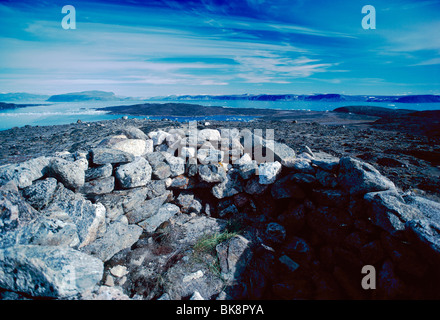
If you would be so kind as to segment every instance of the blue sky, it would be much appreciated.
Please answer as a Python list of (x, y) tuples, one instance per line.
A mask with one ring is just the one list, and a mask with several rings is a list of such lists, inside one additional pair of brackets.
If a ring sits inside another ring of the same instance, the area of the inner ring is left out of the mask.
[[(172, 0), (139, 1), (135, 0), (115, 1), (31, 1), (0, 1), (0, 92), (25, 92), (51, 94), (90, 90), (114, 91), (117, 95), (143, 97), (178, 94), (340, 93), (351, 94), (440, 94), (440, 0), (396, 0), (384, 1), (368, 0), (334, 1), (288, 0), (237, 0), (233, 1), (203, 0), (182, 1)], [(65, 30), (60, 26), (64, 15), (60, 9), (65, 5), (73, 5), (76, 10), (76, 30)], [(376, 10), (376, 30), (363, 30), (361, 23), (364, 16), (361, 11), (364, 5), (373, 5)]]

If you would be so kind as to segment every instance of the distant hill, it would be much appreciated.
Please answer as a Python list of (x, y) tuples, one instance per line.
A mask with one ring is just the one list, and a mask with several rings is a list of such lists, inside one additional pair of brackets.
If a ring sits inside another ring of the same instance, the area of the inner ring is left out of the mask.
[(138, 116), (191, 116), (202, 116), (225, 115), (239, 115), (254, 116), (273, 115), (279, 113), (279, 110), (269, 109), (239, 108), (226, 108), (219, 106), (204, 106), (196, 104), (180, 103), (146, 103), (144, 104), (140, 104), (125, 106), (116, 106), (100, 108), (97, 110), (108, 111), (112, 114), (128, 114)]
[(30, 93), (21, 92), (19, 93), (0, 93), (0, 101), (6, 102), (25, 101), (44, 101), (48, 99), (49, 95), (30, 94)]
[(343, 113), (350, 113), (364, 115), (380, 117), (384, 117), (400, 115), (413, 113), (415, 110), (401, 109), (393, 109), (381, 107), (371, 106), (346, 106), (344, 107), (340, 107), (333, 110), (334, 112)]
[(67, 93), (65, 94), (53, 95), (48, 98), (47, 101), (52, 102), (72, 102), (93, 101), (120, 101), (127, 100), (126, 98), (122, 98), (117, 96), (112, 92), (98, 91), (85, 91), (81, 92)]

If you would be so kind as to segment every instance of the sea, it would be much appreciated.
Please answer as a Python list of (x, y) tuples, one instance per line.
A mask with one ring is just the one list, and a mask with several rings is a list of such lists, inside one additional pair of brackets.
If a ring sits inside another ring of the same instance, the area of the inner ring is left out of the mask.
[[(260, 101), (238, 100), (215, 100), (203, 101), (197, 100), (193, 101), (189, 100), (181, 101), (146, 100), (141, 101), (103, 101), (69, 102), (23, 101), (13, 101), (13, 103), (20, 104), (42, 104), (37, 106), (31, 106), (22, 108), (5, 110), (0, 110), (0, 130), (5, 130), (16, 127), (31, 126), (43, 126), (76, 123), (79, 119), (83, 122), (90, 122), (115, 119), (123, 117), (125, 115), (112, 115), (105, 111), (96, 110), (99, 108), (113, 106), (141, 104), (142, 103), (167, 103), (171, 102), (184, 103), (192, 103), (207, 106), (221, 106), (231, 108), (256, 108), (286, 110), (327, 111), (331, 111), (338, 107), (358, 105), (366, 105), (390, 108), (393, 109), (408, 109), (417, 111), (428, 110), (440, 110), (440, 103), (422, 103), (418, 104), (379, 102), (352, 102), (348, 101), (340, 102), (314, 101)], [(167, 119), (185, 122), (195, 120), (250, 121), (256, 117), (226, 116), (208, 116), (206, 117), (166, 117)], [(162, 119), (165, 117), (144, 116), (133, 116), (127, 115), (130, 118), (151, 119), (153, 120)]]

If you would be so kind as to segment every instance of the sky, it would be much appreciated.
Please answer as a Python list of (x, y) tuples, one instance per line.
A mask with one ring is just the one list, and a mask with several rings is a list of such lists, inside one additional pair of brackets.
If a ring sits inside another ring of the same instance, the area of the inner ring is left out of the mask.
[[(0, 0), (0, 92), (25, 92), (41, 94), (54, 94), (92, 90), (111, 91), (120, 96), (143, 97), (194, 94), (301, 94), (326, 93), (380, 95), (423, 94), (440, 94), (440, 0), (307, 0), (194, 0), (188, 1), (166, 0), (140, 1), (136, 0), (82, 1), (69, 0), (47, 1), (6, 1)], [(63, 29), (62, 20), (70, 13), (62, 13), (62, 7), (69, 4), (75, 8), (76, 29)], [(361, 13), (365, 4), (375, 8), (375, 29), (364, 29), (361, 21), (373, 12)]]

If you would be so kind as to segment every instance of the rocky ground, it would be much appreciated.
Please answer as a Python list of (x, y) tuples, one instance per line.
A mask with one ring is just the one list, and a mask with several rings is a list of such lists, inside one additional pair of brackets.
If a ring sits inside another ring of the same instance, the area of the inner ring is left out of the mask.
[[(429, 136), (405, 132), (405, 123), (387, 125), (382, 122), (372, 122), (378, 118), (370, 117), (356, 117), (347, 118), (343, 115), (336, 117), (299, 114), (297, 120), (238, 122), (226, 122), (210, 121), (210, 128), (233, 127), (240, 129), (274, 129), (275, 139), (297, 149), (308, 145), (314, 152), (320, 150), (339, 157), (348, 155), (361, 159), (375, 166), (383, 174), (388, 177), (399, 187), (403, 190), (416, 189), (428, 196), (439, 199), (440, 195), (440, 136)], [(124, 127), (130, 125), (141, 128), (145, 133), (159, 128), (176, 127), (182, 126), (179, 122), (165, 121), (154, 121), (137, 119), (117, 120), (43, 127), (29, 126), (0, 131), (0, 164), (13, 163), (44, 155), (48, 155), (66, 150), (71, 152), (80, 151), (86, 151), (95, 146), (105, 137), (116, 134)]]

